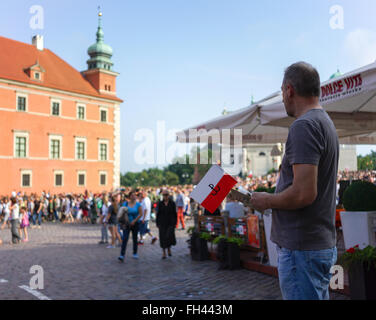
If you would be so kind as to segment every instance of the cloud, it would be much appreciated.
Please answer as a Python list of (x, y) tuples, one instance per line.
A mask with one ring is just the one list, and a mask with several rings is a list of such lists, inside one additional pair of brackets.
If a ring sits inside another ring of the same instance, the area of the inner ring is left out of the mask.
[(355, 63), (361, 66), (369, 64), (375, 62), (376, 58), (376, 32), (372, 31), (368, 29), (361, 29), (359, 28), (347, 34), (345, 39), (344, 48), (346, 53), (351, 60)]

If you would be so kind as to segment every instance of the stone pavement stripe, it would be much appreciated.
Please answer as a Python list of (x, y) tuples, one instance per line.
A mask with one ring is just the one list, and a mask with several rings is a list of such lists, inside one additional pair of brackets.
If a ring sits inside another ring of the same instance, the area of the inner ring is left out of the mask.
[(8, 283), (8, 280), (2, 279), (0, 279), (0, 283)]
[(21, 285), (23, 286), (19, 286), (19, 288), (23, 289), (36, 297), (40, 300), (53, 300), (49, 298), (38, 291), (31, 288), (25, 285)]

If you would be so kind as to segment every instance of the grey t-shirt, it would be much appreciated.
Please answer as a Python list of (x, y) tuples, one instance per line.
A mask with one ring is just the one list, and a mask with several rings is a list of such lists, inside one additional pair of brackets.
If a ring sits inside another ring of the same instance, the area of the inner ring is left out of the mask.
[(335, 218), (336, 198), (336, 184), (338, 164), (339, 147), (338, 138), (334, 124), (326, 112), (322, 109), (312, 109), (299, 118), (291, 125), (286, 145), (286, 151), (282, 163), (280, 176), (275, 193), (280, 193), (293, 184), (293, 164), (310, 164), (318, 166), (317, 198), (311, 206), (296, 210), (273, 210), (273, 215), (271, 235), (271, 240), (281, 247), (292, 250), (321, 250), (333, 248), (336, 244)]

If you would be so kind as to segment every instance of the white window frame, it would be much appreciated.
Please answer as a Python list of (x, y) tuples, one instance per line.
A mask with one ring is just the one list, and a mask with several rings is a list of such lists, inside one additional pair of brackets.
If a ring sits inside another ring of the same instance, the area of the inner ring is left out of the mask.
[[(98, 161), (107, 162), (109, 161), (109, 140), (105, 139), (98, 139)], [(101, 154), (100, 149), (101, 144), (106, 144), (107, 148), (106, 160), (102, 160), (101, 158)]]
[[(19, 112), (28, 112), (28, 94), (22, 93), (16, 93), (16, 111)], [(21, 97), (25, 98), (25, 111), (20, 111), (18, 108), (18, 98)]]
[[(63, 187), (64, 187), (64, 171), (60, 170), (54, 170), (54, 187), (58, 188)], [(58, 186), (57, 184), (56, 186), (56, 175), (62, 175), (62, 185)]]
[[(99, 185), (102, 186), (107, 186), (108, 184), (108, 176), (107, 171), (99, 171)], [(106, 180), (105, 182), (107, 183), (103, 184), (101, 182), (101, 176), (104, 175), (105, 175), (105, 180)]]
[[(82, 170), (83, 171), (77, 171), (77, 186), (80, 187), (86, 187), (87, 182), (87, 178), (86, 171)], [(84, 185), (80, 185), (79, 182), (79, 177), (80, 175), (84, 175), (85, 177)]]
[[(85, 137), (75, 137), (75, 160), (78, 161), (85, 161), (87, 158), (87, 138)], [(77, 143), (79, 142), (83, 142), (85, 143), (84, 152), (84, 159), (78, 159), (77, 148)]]
[[(20, 182), (21, 188), (32, 188), (32, 170), (23, 170), (23, 169), (19, 172), (21, 172), (21, 184)], [(28, 186), (24, 186), (23, 183), (23, 175), (25, 174), (29, 174), (30, 176), (30, 185)]]
[[(28, 159), (29, 157), (29, 133), (25, 131), (16, 131), (15, 129), (14, 133), (13, 150), (14, 150), (13, 154), (14, 158), (21, 159)], [(26, 139), (26, 157), (18, 157), (16, 154), (16, 138), (19, 137), (25, 137)]]
[[(63, 139), (62, 135), (49, 134), (49, 159), (52, 160), (62, 160), (63, 158), (62, 149), (63, 151)], [(60, 142), (59, 158), (52, 158), (52, 149), (51, 144), (52, 140), (59, 140)]]
[[(109, 115), (108, 108), (106, 107), (101, 106), (99, 109), (99, 122), (102, 123), (108, 123), (109, 121)], [(101, 115), (102, 111), (105, 111), (106, 113), (106, 121), (102, 121), (102, 119)]]
[[(76, 104), (76, 118), (79, 120), (86, 120), (86, 105), (81, 103), (77, 103), (79, 104)], [(84, 108), (84, 118), (82, 119), (79, 118), (79, 108), (82, 107)]]
[[(51, 116), (60, 117), (62, 114), (62, 101), (58, 99), (51, 99), (50, 104), (50, 114)], [(53, 112), (53, 103), (59, 103), (59, 115), (54, 115)]]
[[(41, 81), (41, 72), (37, 71), (34, 71), (34, 80)], [(37, 77), (37, 73), (39, 77), (38, 79)]]

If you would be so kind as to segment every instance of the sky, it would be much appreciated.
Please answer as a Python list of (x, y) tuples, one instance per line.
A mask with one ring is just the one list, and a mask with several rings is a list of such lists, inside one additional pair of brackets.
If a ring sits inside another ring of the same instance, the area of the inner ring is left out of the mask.
[[(166, 131), (184, 129), (219, 116), (224, 109), (234, 110), (249, 106), (252, 95), (256, 101), (280, 89), (284, 69), (293, 62), (304, 60), (317, 67), (323, 82), (339, 69), (343, 73), (376, 61), (376, 0), (262, 0), (96, 0), (63, 0), (18, 0), (0, 2), (0, 35), (28, 43), (34, 34), (42, 34), (45, 39), (45, 46), (80, 71), (87, 70), (87, 48), (94, 43), (98, 23), (97, 12), (98, 5), (102, 7), (104, 39), (113, 49), (114, 71), (121, 73), (117, 80), (117, 95), (125, 101), (121, 106), (121, 172), (138, 171), (156, 164), (142, 164), (135, 162), (135, 153), (141, 142), (134, 137), (145, 129), (157, 136), (158, 121), (162, 121)], [(29, 11), (34, 4), (43, 7), (43, 29), (32, 30), (30, 23), (34, 14)], [(358, 154), (368, 154), (373, 146), (362, 146), (357, 148)], [(157, 153), (156, 145), (151, 152)], [(343, 9), (343, 20), (340, 14)]]

